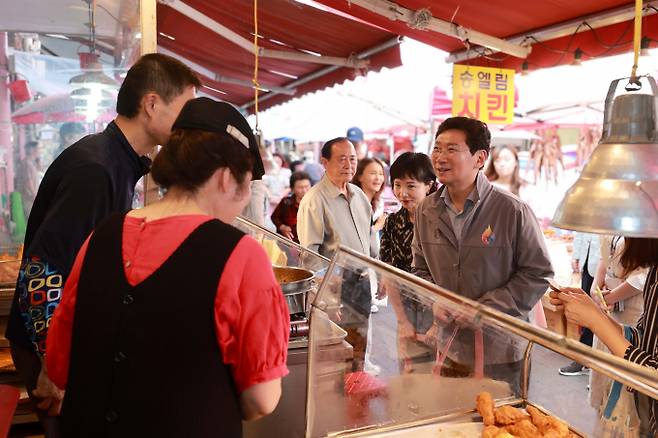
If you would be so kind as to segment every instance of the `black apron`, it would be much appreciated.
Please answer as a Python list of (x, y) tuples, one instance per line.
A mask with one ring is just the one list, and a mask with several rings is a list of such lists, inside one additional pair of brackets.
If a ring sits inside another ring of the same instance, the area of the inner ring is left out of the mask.
[(96, 230), (90, 241), (80, 276), (73, 328), (68, 382), (62, 412), (62, 437), (71, 437), (241, 437), (241, 416), (238, 397), (229, 368), (224, 363), (216, 336), (214, 318), (214, 305), (218, 283), (228, 257), (244, 234), (235, 228), (216, 220), (208, 221), (197, 228), (154, 273), (134, 287), (127, 282), (122, 259), (122, 238), (124, 215), (115, 215), (103, 222)]

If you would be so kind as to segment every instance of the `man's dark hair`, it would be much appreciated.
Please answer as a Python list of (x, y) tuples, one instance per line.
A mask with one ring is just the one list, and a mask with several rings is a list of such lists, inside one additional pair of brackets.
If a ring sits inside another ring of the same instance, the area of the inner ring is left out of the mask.
[(410, 178), (415, 180), (432, 186), (435, 184), (436, 178), (430, 158), (426, 155), (422, 153), (410, 152), (405, 152), (398, 157), (393, 163), (390, 168), (390, 182), (393, 187), (395, 179)]
[(61, 125), (59, 130), (60, 138), (62, 138), (67, 135), (74, 134), (81, 134), (85, 133), (85, 128), (81, 123), (77, 122), (66, 122)]
[(298, 171), (293, 173), (292, 173), (290, 177), (290, 190), (294, 189), (294, 186), (297, 181), (307, 180), (310, 182), (311, 180), (310, 175), (306, 172), (302, 171)]
[(24, 146), (25, 151), (36, 149), (38, 146), (38, 142), (34, 141), (28, 141)]
[(304, 165), (304, 162), (301, 160), (294, 160), (290, 165), (290, 169), (294, 172), (296, 167), (300, 165)]
[(191, 86), (200, 87), (201, 83), (198, 77), (191, 69), (181, 62), (169, 56), (155, 53), (142, 56), (129, 70), (118, 93), (116, 109), (118, 114), (132, 119), (137, 115), (141, 99), (148, 93), (156, 93), (167, 103), (184, 92), (187, 87)]
[(486, 123), (480, 121), (480, 120), (464, 117), (451, 117), (442, 122), (438, 128), (435, 136), (435, 140), (442, 132), (449, 130), (459, 130), (465, 133), (466, 137), (466, 144), (468, 145), (470, 153), (475, 154), (478, 150), (483, 150), (489, 153), (491, 140), (491, 135)]
[(343, 142), (349, 142), (349, 140), (345, 137), (338, 137), (328, 141), (322, 146), (321, 153), (321, 157), (327, 159), (327, 160), (331, 159), (332, 147), (335, 144)]

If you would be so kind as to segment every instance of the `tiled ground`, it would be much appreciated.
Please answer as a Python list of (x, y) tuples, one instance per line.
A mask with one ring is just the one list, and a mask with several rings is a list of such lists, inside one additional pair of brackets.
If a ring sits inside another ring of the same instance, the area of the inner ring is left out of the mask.
[(588, 400), (588, 375), (563, 377), (557, 373), (559, 368), (570, 363), (570, 360), (538, 345), (533, 352), (531, 378), (529, 397), (532, 401), (544, 407), (557, 416), (569, 421), (574, 427), (588, 436), (592, 436), (592, 433), (596, 419), (596, 411), (590, 407)]

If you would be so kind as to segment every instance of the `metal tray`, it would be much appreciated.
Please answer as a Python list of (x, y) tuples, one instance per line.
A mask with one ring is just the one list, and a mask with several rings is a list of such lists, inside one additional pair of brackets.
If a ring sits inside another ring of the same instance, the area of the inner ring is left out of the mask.
[[(341, 343), (347, 335), (347, 332), (340, 327), (325, 316), (320, 313), (321, 316), (317, 316), (318, 320), (315, 324), (317, 329), (321, 333), (314, 335), (314, 342), (319, 346), (333, 345)], [(311, 324), (311, 330), (313, 330), (314, 324)]]

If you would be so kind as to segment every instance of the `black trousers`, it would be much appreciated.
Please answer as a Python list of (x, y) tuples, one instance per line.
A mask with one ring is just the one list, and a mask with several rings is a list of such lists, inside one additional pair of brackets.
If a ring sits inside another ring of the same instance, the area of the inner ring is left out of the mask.
[[(587, 268), (588, 264), (588, 260), (590, 256), (589, 249), (585, 260), (583, 264), (581, 275), (581, 288), (588, 294), (590, 294), (590, 290), (593, 284), (594, 279), (589, 273)], [(581, 333), (580, 338), (580, 342), (586, 345), (591, 347), (593, 344), (593, 334), (589, 328), (584, 327)]]
[(362, 371), (365, 363), (365, 354), (367, 346), (368, 330), (372, 301), (370, 282), (367, 270), (345, 270), (343, 274), (343, 281), (341, 291), (341, 300), (343, 305), (342, 312), (342, 318), (343, 322), (341, 325), (347, 332), (346, 342), (352, 345), (353, 349), (353, 354), (352, 371)]
[(45, 438), (60, 438), (60, 416), (55, 417), (48, 415), (47, 411), (37, 408), (38, 399), (34, 398), (32, 393), (37, 385), (37, 381), (41, 368), (41, 361), (39, 357), (33, 350), (12, 344), (11, 347), (11, 356), (17, 371), (24, 383), (31, 401), (31, 405), (39, 420), (44, 430)]

